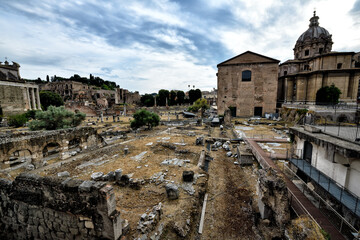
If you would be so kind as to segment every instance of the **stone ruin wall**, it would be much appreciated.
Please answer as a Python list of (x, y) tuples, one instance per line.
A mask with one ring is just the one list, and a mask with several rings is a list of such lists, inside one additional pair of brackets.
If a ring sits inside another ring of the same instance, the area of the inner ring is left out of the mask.
[(119, 213), (116, 209), (115, 197), (112, 186), (108, 185), (104, 182), (84, 181), (80, 180), (43, 177), (32, 174), (21, 174), (13, 181), (0, 179), (0, 239), (118, 239), (122, 233), (122, 221)]
[(290, 220), (290, 204), (288, 194), (288, 190), (285, 181), (277, 173), (274, 169), (270, 168), (265, 170), (261, 169), (257, 172), (259, 176), (257, 185), (258, 201), (258, 205), (262, 219), (267, 219), (274, 223), (279, 227), (280, 231), (284, 231), (286, 225)]
[(35, 131), (31, 132), (0, 135), (0, 169), (4, 169), (10, 166), (7, 162), (14, 151), (21, 150), (28, 150), (31, 154), (31, 163), (35, 165), (36, 168), (42, 166), (43, 152), (44, 147), (51, 143), (58, 143), (61, 149), (61, 159), (65, 159), (70, 157), (69, 148), (69, 141), (77, 138), (80, 142), (80, 146), (81, 150), (92, 149), (98, 148), (104, 144), (103, 138), (97, 134), (96, 129), (89, 127), (80, 127), (74, 128), (60, 130), (46, 131)]

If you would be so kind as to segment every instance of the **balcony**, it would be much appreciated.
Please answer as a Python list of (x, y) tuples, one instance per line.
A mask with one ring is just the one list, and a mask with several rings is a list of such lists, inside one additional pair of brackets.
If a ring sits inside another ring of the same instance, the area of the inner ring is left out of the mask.
[(351, 211), (359, 217), (360, 217), (360, 205), (359, 198), (353, 193), (341, 186), (336, 182), (323, 173), (321, 172), (306, 161), (302, 159), (290, 159), (290, 162), (301, 170), (315, 182), (319, 185), (324, 189)]

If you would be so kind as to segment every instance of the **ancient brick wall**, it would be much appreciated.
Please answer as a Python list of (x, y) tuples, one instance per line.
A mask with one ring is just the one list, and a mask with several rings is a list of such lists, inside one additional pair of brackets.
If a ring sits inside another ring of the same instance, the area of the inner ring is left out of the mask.
[[(277, 86), (278, 67), (277, 63), (255, 63), (253, 64), (244, 64), (218, 67), (218, 111), (221, 115), (229, 107), (236, 107), (236, 116), (247, 117), (254, 116), (254, 107), (262, 107), (262, 116), (265, 113), (274, 113), (276, 108)], [(246, 70), (251, 70), (251, 81), (242, 81), (242, 72)]]
[(25, 91), (23, 87), (15, 86), (1, 85), (0, 83), (0, 100), (1, 106), (3, 110), (4, 115), (9, 115), (19, 113), (23, 113), (25, 108), (27, 108), (26, 101), (24, 98), (24, 91)]
[(42, 177), (32, 174), (20, 174), (13, 182), (0, 178), (0, 239), (118, 239), (122, 233), (122, 226), (120, 214), (116, 209), (115, 198), (112, 187), (103, 182), (85, 181), (79, 180)]

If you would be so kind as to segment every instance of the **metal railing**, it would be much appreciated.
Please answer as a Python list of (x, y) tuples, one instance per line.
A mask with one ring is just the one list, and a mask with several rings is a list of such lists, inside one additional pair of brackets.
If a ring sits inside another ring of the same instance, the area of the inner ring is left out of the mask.
[[(290, 102), (292, 101), (284, 102), (282, 104), (283, 107), (298, 108), (315, 108), (320, 110), (323, 109), (329, 109), (335, 110), (333, 109), (346, 110), (356, 110), (360, 109), (360, 104), (355, 103), (343, 102), (339, 102), (338, 104), (318, 103), (314, 102), (316, 101), (307, 101), (303, 100), (305, 101), (296, 101)], [(277, 102), (280, 103), (282, 102)]]
[[(339, 213), (324, 199), (317, 193), (306, 184), (301, 178), (297, 176), (295, 172), (284, 163), (283, 166), (283, 170), (284, 174), (289, 175), (296, 178), (301, 184), (301, 189), (304, 194), (308, 195), (309, 192), (313, 197), (312, 201), (315, 207), (317, 207), (324, 215), (328, 217), (329, 221), (338, 229), (340, 233), (346, 236), (350, 239), (352, 239), (355, 237), (359, 237), (359, 231), (351, 224)], [(290, 191), (291, 196), (290, 200), (293, 204), (294, 199), (296, 200), (296, 204), (300, 207), (303, 212), (310, 216), (310, 218), (316, 222), (318, 226), (319, 225), (316, 221), (300, 202)], [(298, 189), (300, 187), (297, 185)], [(296, 212), (296, 209), (293, 210)], [(316, 203), (313, 202), (316, 201)]]
[(315, 117), (311, 115), (310, 116), (306, 116), (300, 121), (302, 125), (310, 125), (315, 127), (321, 129), (321, 131), (329, 135), (347, 140), (358, 143), (360, 143), (360, 125), (358, 121), (356, 124), (343, 123), (341, 122), (334, 122), (329, 120), (325, 118), (322, 122), (318, 121), (318, 118)]
[(360, 205), (359, 198), (353, 193), (347, 189), (343, 187), (338, 183), (330, 178), (306, 161), (302, 159), (290, 159), (290, 162), (293, 164), (305, 173), (315, 182), (328, 192), (335, 198), (351, 211), (355, 214), (360, 217)]

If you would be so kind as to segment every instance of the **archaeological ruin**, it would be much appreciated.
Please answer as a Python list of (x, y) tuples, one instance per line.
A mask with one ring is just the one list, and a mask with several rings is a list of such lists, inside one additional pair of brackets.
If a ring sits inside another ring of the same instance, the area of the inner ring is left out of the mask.
[(20, 66), (18, 63), (14, 62), (10, 65), (8, 61), (5, 61), (3, 65), (0, 61), (0, 106), (5, 116), (11, 115), (17, 113), (22, 113), (28, 110), (33, 110), (41, 109), (40, 103), (39, 90), (39, 85), (32, 83), (28, 83), (21, 79), (19, 71)]

